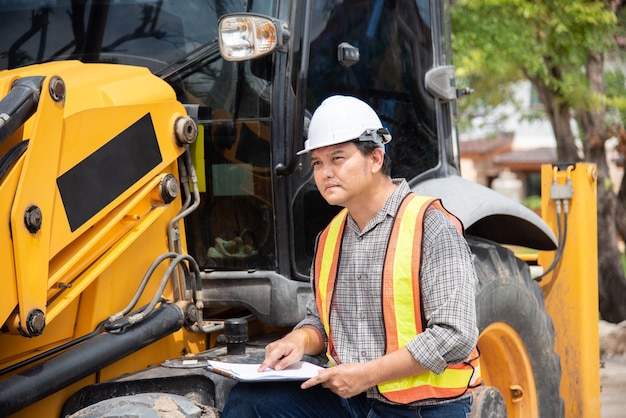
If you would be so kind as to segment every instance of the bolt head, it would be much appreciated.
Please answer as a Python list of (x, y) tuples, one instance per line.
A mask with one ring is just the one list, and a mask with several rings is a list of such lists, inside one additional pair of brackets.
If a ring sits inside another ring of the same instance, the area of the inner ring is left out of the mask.
[(40, 229), (42, 224), (43, 218), (42, 213), (40, 208), (34, 205), (32, 205), (25, 210), (24, 217), (24, 222), (26, 227), (31, 234), (37, 233)]

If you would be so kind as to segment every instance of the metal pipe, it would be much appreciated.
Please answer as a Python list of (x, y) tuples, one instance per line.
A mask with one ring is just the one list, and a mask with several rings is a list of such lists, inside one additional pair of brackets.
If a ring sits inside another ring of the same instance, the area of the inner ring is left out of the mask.
[[(181, 157), (179, 167), (181, 185), (185, 194), (184, 204), (179, 213), (168, 223), (168, 239), (170, 251), (182, 254), (182, 248), (180, 240), (179, 221), (194, 211), (200, 204), (200, 197), (197, 179), (190, 152), (188, 147)], [(188, 300), (186, 282), (183, 280), (184, 274), (181, 274), (181, 268), (177, 268), (175, 276), (172, 281), (176, 300)], [(190, 180), (193, 188), (193, 199), (190, 191), (189, 184)]]
[(148, 270), (144, 276), (140, 285), (132, 299), (129, 303), (123, 310), (118, 312), (114, 314), (109, 317), (109, 322), (112, 323), (118, 320), (128, 314), (135, 306), (141, 296), (154, 272), (161, 263), (168, 258), (175, 258), (179, 255), (173, 252), (169, 252), (161, 255), (153, 262)]
[(182, 327), (184, 319), (184, 314), (180, 307), (174, 304), (167, 304), (153, 312), (150, 316), (140, 323), (121, 332), (113, 333), (105, 332), (78, 345), (48, 360), (23, 371), (0, 382), (0, 416), (10, 415), (84, 378), (154, 342), (176, 331)]

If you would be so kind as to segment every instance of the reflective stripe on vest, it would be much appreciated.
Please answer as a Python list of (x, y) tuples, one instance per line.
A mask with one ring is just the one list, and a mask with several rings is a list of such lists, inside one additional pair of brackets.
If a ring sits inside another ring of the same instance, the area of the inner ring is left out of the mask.
[[(423, 330), (420, 302), (419, 275), (421, 263), (422, 227), (424, 215), (428, 207), (433, 206), (445, 213), (462, 235), (462, 224), (458, 219), (445, 210), (438, 199), (420, 196), (410, 193), (400, 205), (391, 233), (383, 270), (383, 287), (382, 302), (386, 336), (386, 353), (393, 352), (403, 347)], [(481, 383), (478, 351), (475, 349), (467, 362), (449, 366), (439, 375), (432, 372), (379, 384), (378, 388), (381, 394), (391, 401), (405, 403), (428, 399), (446, 399), (458, 397)], [(339, 360), (335, 351), (330, 323), (330, 311), (339, 261), (341, 242), (348, 212), (344, 209), (337, 215), (320, 235), (316, 253), (314, 277), (317, 310), (329, 340), (327, 355), (332, 364), (337, 364)]]

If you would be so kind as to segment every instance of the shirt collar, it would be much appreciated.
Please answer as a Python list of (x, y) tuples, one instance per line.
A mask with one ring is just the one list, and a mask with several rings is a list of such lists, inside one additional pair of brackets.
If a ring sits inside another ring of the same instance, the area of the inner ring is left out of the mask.
[(400, 178), (391, 180), (398, 186), (390, 196), (382, 207), (368, 223), (362, 232), (359, 229), (354, 219), (348, 214), (348, 228), (353, 231), (358, 235), (363, 235), (375, 227), (382, 222), (389, 216), (394, 218), (400, 205), (406, 195), (411, 192), (410, 188), (405, 179)]

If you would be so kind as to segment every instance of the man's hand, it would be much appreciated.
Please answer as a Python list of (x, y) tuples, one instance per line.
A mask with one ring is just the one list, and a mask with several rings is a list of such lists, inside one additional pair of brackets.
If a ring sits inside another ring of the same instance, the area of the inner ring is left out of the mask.
[(417, 361), (405, 347), (401, 349), (365, 363), (345, 363), (320, 371), (318, 376), (312, 378), (302, 383), (301, 388), (306, 389), (319, 384), (344, 398), (352, 397), (380, 383), (422, 374), (428, 370)]
[(265, 359), (258, 369), (259, 372), (263, 372), (269, 367), (275, 370), (281, 370), (302, 359), (306, 345), (310, 342), (311, 338), (305, 329), (301, 328), (291, 332), (281, 339), (275, 341), (267, 345), (265, 349)]
[(343, 398), (349, 398), (359, 394), (375, 385), (368, 380), (368, 375), (365, 364), (357, 363), (347, 363), (319, 371), (318, 375), (302, 383), (301, 388), (306, 389), (319, 384)]

